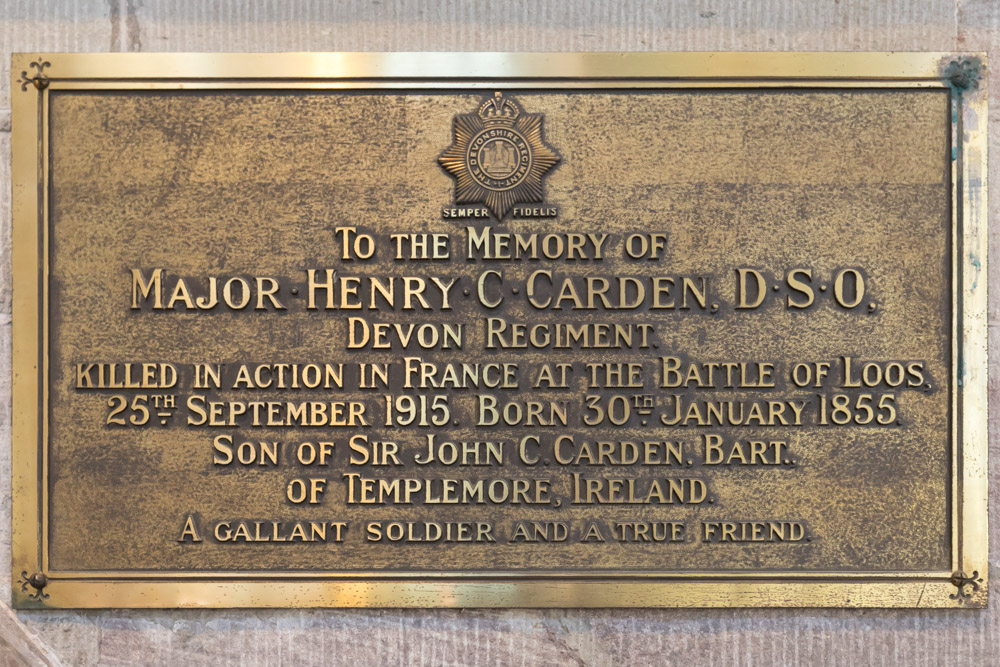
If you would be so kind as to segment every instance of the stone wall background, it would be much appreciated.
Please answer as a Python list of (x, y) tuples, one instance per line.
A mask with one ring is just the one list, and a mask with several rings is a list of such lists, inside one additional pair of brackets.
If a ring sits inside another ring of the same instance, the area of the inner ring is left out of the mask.
[[(997, 509), (990, 522), (993, 609), (972, 611), (798, 610), (285, 610), (14, 612), (9, 608), (10, 572), (10, 155), (9, 69), (11, 52), (82, 51), (408, 51), (831, 50), (988, 51), (995, 68), (1000, 66), (1000, 0), (674, 0), (487, 0), (423, 2), (412, 0), (160, 0), (0, 0), (0, 321), (0, 592), (0, 666), (27, 664), (108, 665), (217, 665), (429, 663), (466, 665), (552, 663), (587, 665), (647, 664), (843, 664), (972, 665), (1000, 663), (1000, 569)], [(1000, 136), (990, 137), (990, 238), (992, 248), (1000, 247)], [(990, 380), (991, 479), (1000, 476), (999, 373), (994, 362)], [(991, 359), (998, 356), (1000, 261), (991, 251), (989, 325)], [(1000, 80), (991, 72), (991, 126), (1000, 118)], [(1000, 507), (996, 482), (990, 492), (993, 508)]]

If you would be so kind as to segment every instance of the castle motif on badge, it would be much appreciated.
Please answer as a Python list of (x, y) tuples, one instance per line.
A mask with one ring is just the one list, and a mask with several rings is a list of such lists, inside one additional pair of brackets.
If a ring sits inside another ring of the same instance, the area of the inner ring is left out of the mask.
[(526, 114), (514, 99), (497, 92), (494, 97), (483, 100), (476, 113), (456, 115), (453, 124), (453, 144), (438, 157), (439, 164), (455, 179), (455, 204), (484, 204), (499, 222), (517, 204), (536, 203), (544, 201), (543, 178), (560, 161), (560, 157), (543, 140), (543, 114)]

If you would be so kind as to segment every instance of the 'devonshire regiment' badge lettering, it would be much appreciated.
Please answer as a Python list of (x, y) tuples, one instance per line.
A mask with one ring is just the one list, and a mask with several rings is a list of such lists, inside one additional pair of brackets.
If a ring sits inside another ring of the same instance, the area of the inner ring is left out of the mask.
[(480, 105), (477, 113), (456, 115), (453, 123), (454, 139), (452, 145), (438, 157), (439, 164), (455, 179), (455, 204), (484, 204), (498, 220), (502, 220), (515, 204), (542, 202), (544, 197), (542, 178), (560, 161), (560, 157), (543, 141), (542, 130), (543, 114), (525, 114), (516, 101), (497, 92), (494, 97), (484, 100)]

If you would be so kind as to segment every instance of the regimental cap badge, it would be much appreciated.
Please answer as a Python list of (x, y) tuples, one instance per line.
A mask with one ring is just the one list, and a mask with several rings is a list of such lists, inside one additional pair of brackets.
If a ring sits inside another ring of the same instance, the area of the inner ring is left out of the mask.
[(453, 124), (453, 144), (438, 157), (439, 164), (455, 179), (455, 204), (484, 204), (498, 220), (502, 220), (515, 204), (539, 203), (544, 201), (543, 177), (560, 161), (560, 156), (543, 141), (543, 114), (529, 114), (524, 112), (516, 100), (497, 91), (494, 96), (483, 100), (476, 113), (456, 115)]

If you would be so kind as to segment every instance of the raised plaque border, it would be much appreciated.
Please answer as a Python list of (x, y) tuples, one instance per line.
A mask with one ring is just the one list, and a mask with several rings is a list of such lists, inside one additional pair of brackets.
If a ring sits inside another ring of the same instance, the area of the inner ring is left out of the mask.
[[(305, 607), (985, 607), (987, 603), (988, 522), (987, 337), (987, 126), (986, 55), (981, 53), (734, 53), (344, 53), (13, 54), (11, 66), (13, 223), (12, 504), (12, 599), (14, 608)], [(240, 572), (52, 571), (48, 562), (47, 420), (48, 132), (49, 93), (54, 90), (348, 90), (423, 89), (500, 90), (507, 89), (770, 89), (935, 88), (950, 91), (952, 154), (952, 383), (951, 527), (951, 571), (832, 572), (794, 571), (588, 574), (569, 571), (543, 574), (481, 572), (355, 573), (256, 571)]]

